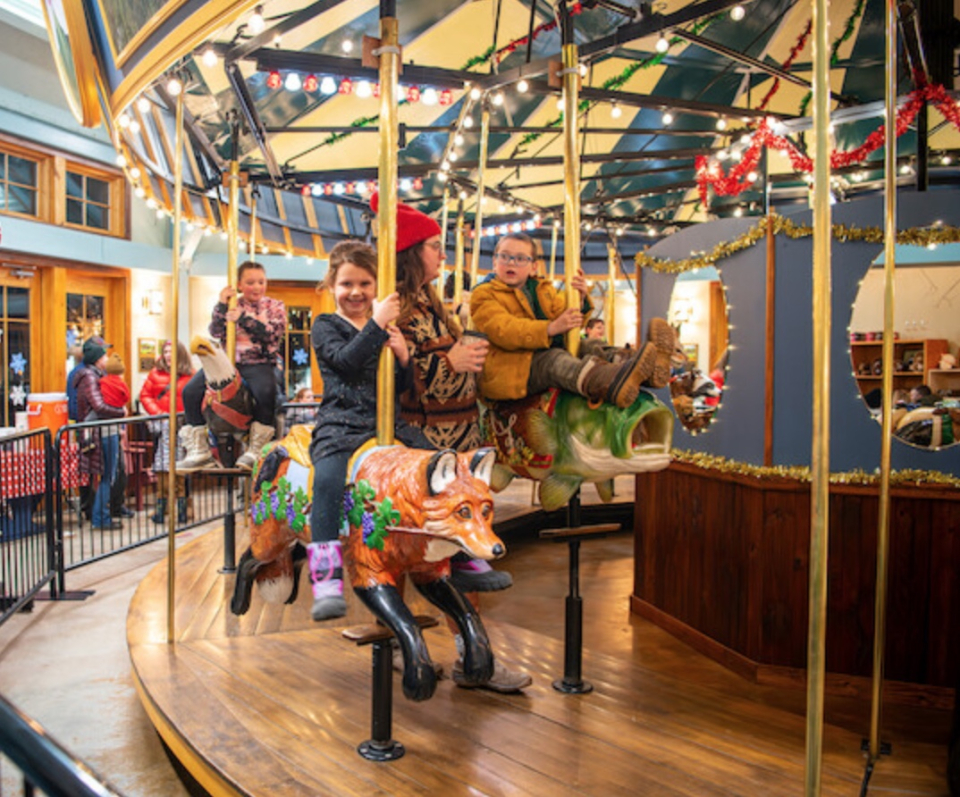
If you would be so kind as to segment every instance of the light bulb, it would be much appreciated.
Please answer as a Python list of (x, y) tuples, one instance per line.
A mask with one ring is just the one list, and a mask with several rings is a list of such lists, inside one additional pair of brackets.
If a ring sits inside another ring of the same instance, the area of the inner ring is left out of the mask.
[(656, 51), (661, 54), (666, 53), (669, 48), (669, 43), (665, 36), (661, 33), (656, 44)]
[(494, 93), (491, 99), (492, 104), (496, 106), (502, 106), (504, 101), (504, 97), (503, 93), (498, 91), (499, 92)]
[(741, 5), (735, 5), (731, 10), (730, 14), (731, 18), (735, 21), (740, 21), (744, 18), (745, 14), (745, 8)]
[(168, 82), (167, 86), (167, 90), (170, 95), (174, 97), (178, 96), (182, 90), (182, 84), (178, 79), (174, 78)]
[(204, 51), (202, 55), (202, 63), (209, 68), (215, 67), (218, 61), (217, 54), (212, 46), (208, 46)]
[(357, 85), (355, 91), (356, 96), (360, 98), (368, 98), (372, 96), (373, 92), (370, 82), (366, 80), (360, 80)]
[(471, 99), (475, 101), (480, 99), (482, 95), (481, 91), (478, 87), (474, 87), (470, 89), (470, 93), (469, 95)]
[(349, 53), (353, 51), (354, 46), (352, 40), (346, 39), (341, 43), (341, 48), (344, 53)]
[(464, 143), (464, 138), (462, 134), (458, 133), (454, 137), (454, 144), (457, 146), (462, 146)]
[(618, 104), (614, 103), (611, 108), (610, 114), (612, 118), (620, 118), (622, 114), (622, 110)]
[(725, 119), (721, 117), (721, 118), (717, 120), (716, 124), (716, 128), (718, 131), (722, 131), (726, 129), (727, 123)]
[(137, 102), (137, 108), (141, 113), (145, 113), (149, 112), (151, 104), (149, 100), (145, 96), (141, 96)]
[(674, 117), (672, 113), (667, 111), (662, 114), (662, 124), (665, 126), (669, 126), (674, 121)]
[(117, 119), (117, 123), (119, 127), (124, 129), (128, 128), (131, 122), (131, 119), (128, 114), (122, 113)]
[(521, 78), (516, 85), (517, 91), (522, 94), (526, 93), (529, 88), (529, 84), (527, 80)]
[(427, 87), (421, 93), (421, 102), (425, 105), (431, 106), (436, 105), (439, 101), (439, 96), (435, 88)]
[(329, 95), (337, 93), (337, 84), (333, 77), (329, 76), (325, 76), (320, 83), (320, 89), (321, 93)]
[(473, 117), (468, 115), (464, 117), (463, 122), (463, 127), (468, 129), (474, 127), (474, 122)]
[(285, 89), (292, 92), (300, 91), (302, 87), (302, 81), (298, 72), (291, 72), (287, 74), (284, 83)]
[(250, 29), (256, 34), (262, 32), (265, 26), (265, 19), (264, 21), (262, 6), (257, 6), (249, 21)]

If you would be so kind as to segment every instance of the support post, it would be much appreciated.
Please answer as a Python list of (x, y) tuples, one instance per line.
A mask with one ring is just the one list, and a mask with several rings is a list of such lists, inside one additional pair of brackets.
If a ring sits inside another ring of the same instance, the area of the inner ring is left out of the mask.
[(471, 290), (476, 286), (478, 279), (479, 260), (481, 252), (482, 238), (483, 208), (485, 192), (485, 174), (488, 155), (488, 143), (490, 123), (490, 114), (489, 105), (485, 98), (482, 105), (481, 114), (481, 130), (477, 190), (477, 204), (474, 219), (471, 255), (470, 280)]

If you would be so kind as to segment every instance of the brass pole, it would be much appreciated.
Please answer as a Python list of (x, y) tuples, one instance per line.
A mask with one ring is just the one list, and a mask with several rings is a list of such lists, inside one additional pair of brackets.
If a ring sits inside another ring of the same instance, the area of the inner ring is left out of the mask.
[[(448, 213), (449, 196), (449, 187), (445, 185), (443, 193), (443, 203), (441, 221), (441, 250), (445, 256), (447, 247), (449, 212)], [(444, 256), (440, 263), (438, 278), (438, 292), (442, 302), (444, 297), (446, 274), (446, 260)]]
[(811, 518), (809, 572), (809, 620), (807, 666), (807, 700), (805, 794), (809, 797), (819, 795), (821, 786), (823, 705), (825, 672), (825, 647), (827, 564), (829, 532), (829, 414), (831, 307), (831, 228), (829, 140), (828, 130), (830, 90), (829, 79), (828, 0), (812, 0), (814, 78), (813, 82), (815, 150), (814, 160), (813, 327), (813, 410), (811, 472)]
[(464, 250), (464, 225), (465, 221), (464, 216), (464, 201), (461, 199), (458, 206), (458, 214), (456, 224), (454, 279), (453, 302), (454, 310), (458, 307), (462, 300), (462, 287), (465, 255)]
[[(879, 508), (877, 544), (874, 637), (872, 667), (871, 711), (868, 757), (871, 764), (880, 757), (880, 738), (888, 576), (890, 501), (890, 478), (892, 435), (892, 405), (894, 338), (893, 328), (895, 297), (895, 249), (897, 226), (896, 187), (896, 135), (887, 134), (885, 144), (884, 160), (885, 170), (884, 318), (882, 357), (883, 366), (882, 383), (882, 419)], [(894, 0), (886, 1), (885, 130), (894, 131), (896, 124), (897, 84), (897, 9)]]
[[(176, 495), (176, 426), (177, 404), (176, 378), (179, 305), (179, 264), (181, 249), (181, 235), (183, 176), (184, 92), (183, 87), (177, 96), (176, 112), (175, 149), (177, 156), (174, 160), (174, 212), (173, 219), (172, 264), (171, 353), (171, 386), (168, 413), (170, 436), (169, 465), (167, 474), (168, 500)], [(175, 643), (175, 558), (176, 554), (175, 539), (176, 510), (168, 507), (167, 558), (168, 562), (167, 599), (167, 644)]]
[(615, 289), (617, 273), (617, 268), (619, 255), (614, 244), (608, 243), (607, 247), (608, 251), (608, 293), (605, 304), (605, 308), (607, 340), (611, 345), (615, 345)]
[(551, 254), (549, 268), (549, 280), (552, 282), (555, 278), (556, 255), (558, 245), (559, 227), (559, 223), (555, 221), (552, 228), (551, 243)]
[[(381, 16), (380, 24), (379, 74), (381, 87), (379, 152), (378, 261), (378, 299), (382, 300), (396, 291), (397, 191), (399, 135), (396, 91), (398, 80), (400, 56), (397, 19), (392, 16)], [(380, 356), (377, 384), (377, 445), (390, 445), (394, 443), (395, 402), (394, 353), (389, 347), (384, 346)]]
[(471, 255), (470, 280), (471, 288), (477, 285), (478, 277), (479, 261), (482, 245), (482, 233), (485, 171), (488, 154), (488, 144), (490, 121), (490, 113), (487, 102), (483, 102), (481, 116), (481, 130), (477, 190), (477, 203), (474, 220), (474, 231)]
[(248, 245), (249, 260), (256, 261), (257, 248), (256, 239), (257, 209), (257, 201), (258, 191), (255, 186), (251, 191), (250, 202), (251, 209), (250, 220), (250, 231)]
[[(228, 249), (227, 274), (229, 287), (237, 288), (237, 275), (239, 256), (239, 200), (240, 168), (235, 151), (234, 158), (230, 163), (230, 169), (228, 178), (229, 186), (229, 205), (227, 217)], [(227, 322), (226, 327), (226, 352), (230, 362), (235, 362), (236, 338), (236, 327), (235, 322)], [(228, 302), (228, 309), (236, 308), (237, 297), (233, 295)], [(238, 129), (233, 135), (239, 136)]]
[[(578, 129), (579, 61), (577, 44), (565, 43), (562, 48), (564, 138), (564, 254), (565, 262), (564, 267), (567, 307), (580, 307), (579, 295), (571, 283), (580, 262), (580, 160), (578, 148)], [(580, 332), (577, 328), (566, 332), (566, 346), (572, 355), (578, 352)], [(573, 25), (568, 19), (567, 25)], [(565, 7), (561, 13), (566, 13)]]

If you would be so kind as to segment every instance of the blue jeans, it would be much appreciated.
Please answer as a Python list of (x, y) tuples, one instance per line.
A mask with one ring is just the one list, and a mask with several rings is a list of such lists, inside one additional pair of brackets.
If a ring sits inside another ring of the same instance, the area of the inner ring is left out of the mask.
[(116, 478), (119, 460), (120, 445), (118, 433), (101, 437), (101, 462), (103, 473), (95, 497), (92, 513), (92, 524), (94, 528), (101, 527), (109, 528), (111, 523), (110, 502), (111, 485)]
[(340, 524), (348, 463), (353, 451), (343, 451), (313, 461), (314, 471), (312, 502), (310, 517), (311, 537), (312, 542), (327, 542), (337, 540), (340, 533)]

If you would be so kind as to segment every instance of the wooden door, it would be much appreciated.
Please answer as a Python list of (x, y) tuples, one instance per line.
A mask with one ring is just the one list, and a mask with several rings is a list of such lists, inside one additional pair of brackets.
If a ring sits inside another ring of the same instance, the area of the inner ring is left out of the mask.
[(298, 385), (308, 383), (317, 397), (322, 394), (322, 381), (310, 343), (310, 333), (314, 319), (320, 314), (334, 311), (332, 297), (329, 291), (312, 285), (281, 281), (270, 281), (268, 288), (268, 295), (285, 303), (287, 311), (287, 339), (284, 349), (284, 389), (288, 398), (292, 398)]

